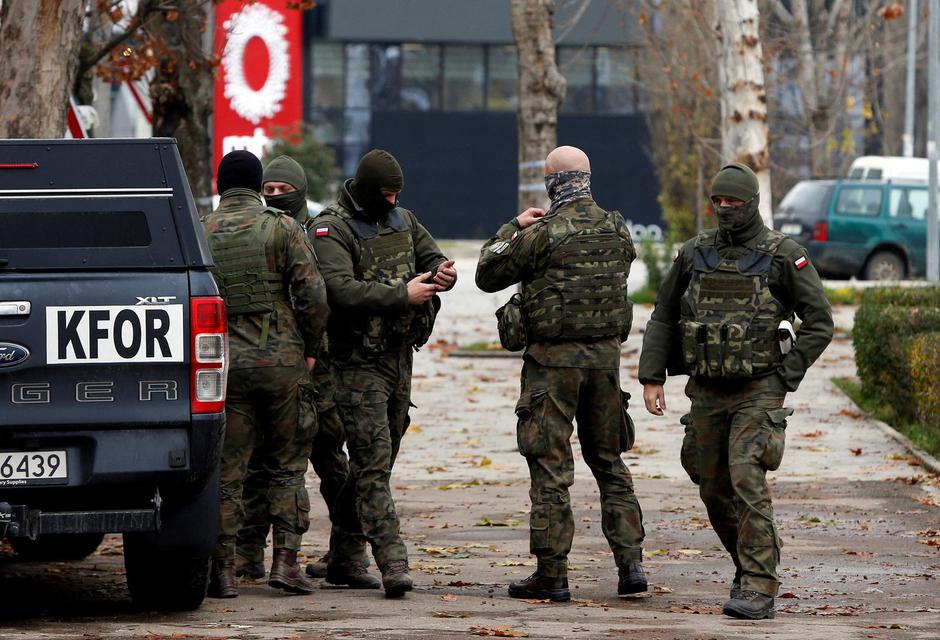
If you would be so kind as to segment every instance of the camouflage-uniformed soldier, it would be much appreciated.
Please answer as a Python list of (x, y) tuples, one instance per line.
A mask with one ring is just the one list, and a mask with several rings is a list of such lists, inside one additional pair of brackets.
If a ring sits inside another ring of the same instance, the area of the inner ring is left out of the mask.
[[(338, 201), (327, 207), (310, 225), (320, 266), (327, 286), (332, 313), (328, 329), (330, 354), (337, 386), (336, 400), (344, 423), (350, 460), (350, 478), (339, 500), (355, 504), (358, 518), (341, 524), (348, 531), (362, 530), (370, 543), (387, 597), (396, 597), (413, 588), (408, 570), (407, 551), (399, 533), (399, 523), (388, 480), (404, 433), (408, 425), (413, 348), (426, 342), (439, 303), (436, 294), (453, 286), (457, 276), (452, 261), (445, 258), (430, 235), (411, 212), (396, 205), (404, 183), (399, 163), (387, 152), (373, 149), (361, 159), (354, 178), (344, 183)], [(350, 557), (359, 551), (338, 544), (331, 549), (336, 558)]]
[[(335, 401), (335, 386), (329, 364), (328, 350), (325, 338), (312, 373), (315, 390), (318, 423), (310, 454), (310, 461), (320, 480), (320, 492), (327, 506), (332, 526), (331, 547), (337, 546), (336, 540), (347, 538), (341, 547), (352, 556), (340, 557), (327, 567), (328, 552), (319, 563), (308, 564), (306, 573), (312, 577), (325, 578), (329, 583), (363, 589), (376, 589), (381, 586), (380, 581), (367, 572), (368, 558), (365, 552), (365, 538), (360, 534), (347, 532), (336, 523), (355, 519), (354, 505), (348, 501), (338, 501), (339, 494), (348, 476), (348, 459), (343, 447), (345, 439), (343, 426)], [(236, 574), (258, 579), (264, 576), (263, 554), (268, 530), (267, 479), (258, 459), (253, 458), (245, 484), (243, 500), (246, 514), (244, 527), (238, 532)], [(306, 227), (310, 220), (306, 204), (307, 181), (304, 169), (292, 158), (282, 155), (272, 160), (265, 168), (263, 178), (263, 192), (267, 203), (288, 213)]]
[[(602, 529), (613, 552), (619, 571), (618, 594), (623, 596), (648, 590), (641, 562), (644, 533), (641, 510), (634, 491), (631, 475), (619, 455), (631, 445), (632, 425), (626, 412), (628, 395), (619, 390), (620, 343), (627, 339), (632, 321), (631, 305), (627, 296), (627, 279), (635, 251), (627, 226), (619, 213), (602, 210), (591, 198), (589, 159), (580, 149), (559, 146), (545, 160), (545, 183), (552, 203), (548, 213), (532, 207), (502, 227), (483, 247), (475, 276), (478, 287), (491, 293), (521, 282), (521, 299), (513, 299), (501, 314), (518, 300), (523, 331), (525, 348), (521, 395), (516, 407), (519, 450), (528, 463), (531, 479), (530, 550), (538, 559), (537, 571), (530, 577), (509, 586), (510, 596), (568, 601), (567, 560), (575, 530), (568, 489), (574, 482), (574, 465), (570, 441), (576, 417), (581, 451), (601, 490)], [(506, 324), (519, 324), (502, 317), (501, 340), (514, 332)]]
[(262, 170), (260, 161), (249, 152), (236, 151), (226, 155), (219, 164), (217, 184), (222, 195), (219, 208), (204, 218), (205, 230), (215, 263), (212, 271), (227, 306), (231, 357), (226, 404), (227, 421), (221, 461), (221, 518), (219, 544), (213, 556), (209, 595), (215, 597), (237, 597), (235, 570), (235, 540), (244, 515), (242, 503), (243, 482), (251, 456), (256, 453), (268, 479), (268, 519), (274, 530), (274, 557), (268, 584), (293, 592), (312, 593), (312, 585), (295, 560), (302, 536), (308, 527), (309, 500), (303, 479), (316, 422), (309, 371), (324, 333), (328, 315), (325, 288), (303, 229), (293, 219), (265, 206), (260, 197)]
[[(830, 343), (833, 329), (831, 310), (818, 275), (801, 246), (783, 234), (766, 228), (758, 212), (759, 192), (757, 177), (747, 166), (735, 163), (723, 167), (712, 182), (711, 197), (720, 226), (685, 242), (658, 293), (656, 305), (645, 334), (639, 370), (647, 410), (661, 416), (666, 405), (663, 387), (667, 371), (691, 375), (685, 391), (692, 401), (691, 412), (684, 417), (683, 466), (697, 485), (714, 529), (737, 568), (724, 614), (751, 619), (772, 618), (779, 584), (776, 570), (781, 542), (775, 527), (766, 471), (778, 469), (783, 456), (786, 420), (793, 410), (783, 407), (786, 392), (796, 390), (806, 371)], [(787, 337), (795, 312), (803, 320), (795, 341)]]

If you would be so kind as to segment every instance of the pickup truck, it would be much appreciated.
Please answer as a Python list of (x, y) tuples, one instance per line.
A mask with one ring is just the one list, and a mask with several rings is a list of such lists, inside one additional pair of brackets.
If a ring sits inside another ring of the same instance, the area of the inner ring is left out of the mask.
[(211, 553), (217, 538), (219, 453), (223, 434), (228, 341), (224, 303), (208, 270), (211, 258), (174, 139), (128, 140), (0, 140), (0, 538), (7, 538), (19, 556), (34, 561), (80, 559), (94, 552), (106, 533), (123, 533), (126, 576), (131, 597), (138, 606), (151, 610), (196, 609), (205, 597)]

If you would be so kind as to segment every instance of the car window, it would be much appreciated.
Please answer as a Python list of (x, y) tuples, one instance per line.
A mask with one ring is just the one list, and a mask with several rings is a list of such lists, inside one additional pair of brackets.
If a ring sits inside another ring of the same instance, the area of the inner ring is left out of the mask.
[(880, 168), (872, 168), (867, 171), (866, 179), (874, 180), (877, 179), (881, 179), (883, 175), (883, 170)]
[(889, 214), (891, 218), (904, 219), (925, 220), (928, 204), (928, 190), (924, 189), (894, 187), (891, 190), (889, 198)]
[(848, 177), (852, 179), (861, 179), (864, 174), (864, 168), (853, 168), (850, 173)]
[(836, 202), (835, 213), (868, 216), (876, 216), (880, 214), (882, 198), (882, 189), (873, 187), (843, 187), (840, 191)]

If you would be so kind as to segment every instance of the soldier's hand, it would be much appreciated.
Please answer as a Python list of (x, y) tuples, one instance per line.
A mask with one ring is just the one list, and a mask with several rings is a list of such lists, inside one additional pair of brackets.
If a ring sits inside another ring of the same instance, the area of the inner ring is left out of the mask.
[(308, 371), (312, 371), (314, 369), (316, 361), (315, 358), (307, 356), (308, 357), (305, 357), (306, 364)]
[(653, 415), (662, 416), (666, 407), (664, 389), (663, 385), (659, 384), (645, 384), (643, 394), (645, 406), (648, 412)]
[(517, 216), (516, 220), (519, 225), (523, 229), (532, 224), (537, 220), (545, 215), (545, 211), (543, 209), (536, 207), (530, 207)]
[(430, 283), (423, 282), (431, 276), (431, 272), (426, 272), (417, 276), (408, 282), (407, 287), (409, 305), (419, 305), (428, 301), (441, 289), (439, 285)]
[(454, 267), (455, 260), (448, 260), (438, 266), (433, 282), (440, 286), (442, 290), (449, 290), (455, 284), (457, 277), (457, 273)]

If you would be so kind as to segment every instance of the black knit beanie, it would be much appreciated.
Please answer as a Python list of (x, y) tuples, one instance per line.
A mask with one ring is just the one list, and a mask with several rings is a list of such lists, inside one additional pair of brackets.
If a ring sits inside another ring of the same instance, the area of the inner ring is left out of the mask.
[(217, 190), (220, 195), (231, 188), (246, 188), (261, 193), (263, 170), (260, 160), (251, 152), (244, 150), (235, 150), (225, 155), (220, 162), (217, 171)]

